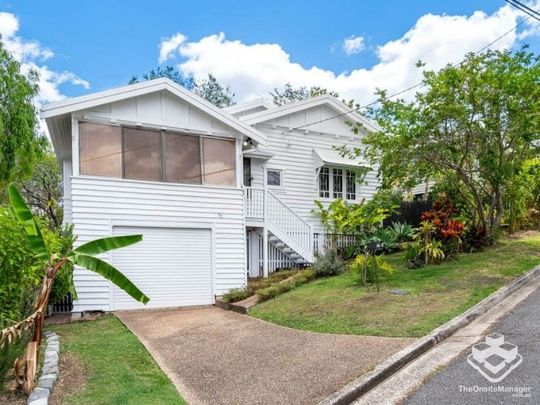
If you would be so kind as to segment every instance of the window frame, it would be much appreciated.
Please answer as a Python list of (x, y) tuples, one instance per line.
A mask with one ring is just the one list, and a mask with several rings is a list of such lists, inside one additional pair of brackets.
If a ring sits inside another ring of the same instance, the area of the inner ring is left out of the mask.
[[(327, 201), (332, 201), (340, 198), (346, 201), (358, 201), (359, 190), (357, 185), (356, 176), (356, 172), (351, 168), (327, 165), (324, 165), (319, 168), (317, 176), (317, 194), (320, 199)], [(347, 192), (347, 174), (351, 172), (354, 176), (355, 191), (353, 196), (356, 198), (348, 198), (348, 194), (352, 194)], [(321, 190), (321, 181), (320, 175), (323, 168), (328, 168), (328, 182), (329, 190)], [(342, 187), (341, 190), (336, 191), (334, 187), (334, 170), (341, 170), (341, 183)], [(328, 193), (328, 197), (321, 197), (322, 192)], [(336, 192), (341, 193), (342, 197), (334, 197)]]
[[(284, 171), (283, 169), (273, 168), (265, 168), (265, 183), (266, 187), (274, 189), (283, 189), (284, 187)], [(268, 172), (270, 171), (279, 172), (280, 176), (280, 185), (269, 185), (268, 182)]]
[[(225, 188), (239, 188), (238, 181), (238, 172), (237, 139), (233, 137), (217, 136), (210, 136), (202, 134), (181, 131), (173, 129), (167, 130), (150, 126), (141, 126), (134, 124), (121, 124), (107, 123), (91, 120), (83, 120), (79, 119), (77, 122), (78, 152), (77, 156), (78, 176), (103, 178), (119, 180), (138, 181), (156, 183), (176, 184), (190, 186), (199, 186)], [(84, 123), (96, 124), (120, 128), (120, 144), (121, 166), (121, 173), (119, 177), (115, 176), (105, 176), (90, 174), (86, 174), (81, 171), (81, 161), (80, 124)], [(161, 175), (160, 180), (148, 180), (129, 178), (125, 178), (125, 169), (124, 130), (126, 128), (159, 132), (160, 138), (160, 159)], [(173, 134), (197, 137), (199, 142), (199, 157), (201, 176), (201, 183), (186, 183), (170, 181), (166, 181), (166, 149), (165, 140), (166, 134)], [(234, 180), (232, 185), (224, 185), (205, 183), (203, 174), (204, 170), (203, 141), (204, 138), (233, 142), (235, 154), (234, 165)], [(283, 175), (280, 180), (283, 182)]]

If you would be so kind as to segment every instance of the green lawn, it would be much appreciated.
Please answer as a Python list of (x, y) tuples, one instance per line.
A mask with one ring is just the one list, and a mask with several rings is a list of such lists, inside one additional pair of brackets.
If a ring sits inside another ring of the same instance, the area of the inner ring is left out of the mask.
[[(438, 265), (431, 265), (416, 270), (406, 269), (403, 252), (385, 257), (397, 269), (394, 273), (385, 277), (379, 295), (374, 287), (368, 289), (358, 284), (349, 271), (338, 276), (317, 280), (268, 301), (259, 304), (250, 311), (250, 315), (281, 325), (304, 330), (319, 332), (387, 336), (404, 336), (417, 337), (422, 336), (469, 308), (517, 276), (529, 270), (540, 263), (540, 232), (529, 232), (520, 236), (503, 239), (498, 245), (478, 253), (462, 254), (458, 259)], [(409, 292), (404, 296), (390, 294), (394, 288)]]
[[(66, 389), (58, 390), (59, 398), (55, 398), (55, 403), (78, 404), (185, 404), (173, 385), (135, 336), (114, 316), (108, 315), (96, 320), (49, 327), (60, 335), (61, 360), (63, 355), (73, 361), (69, 363), (80, 363), (80, 370), (60, 370), (62, 379), (70, 380), (70, 373), (84, 375), (75, 383), (83, 385), (70, 393)], [(53, 397), (57, 394), (56, 390)]]

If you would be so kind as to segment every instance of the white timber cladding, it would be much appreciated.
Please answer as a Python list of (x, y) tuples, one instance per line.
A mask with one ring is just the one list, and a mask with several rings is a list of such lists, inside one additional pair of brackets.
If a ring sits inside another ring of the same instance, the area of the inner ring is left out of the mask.
[[(333, 150), (333, 146), (347, 145), (351, 147), (356, 146), (361, 146), (360, 135), (354, 135), (345, 118), (338, 118), (319, 124), (296, 130), (289, 129), (332, 116), (337, 112), (325, 105), (321, 105), (256, 125), (257, 129), (266, 135), (268, 149), (276, 155), (267, 161), (252, 159), (252, 167), (253, 187), (260, 187), (265, 181), (265, 168), (278, 169), (283, 171), (283, 187), (279, 189), (272, 189), (275, 194), (292, 209), (311, 224), (314, 232), (323, 232), (322, 226), (318, 218), (311, 213), (316, 199), (328, 204), (333, 198), (319, 198), (318, 179), (316, 168), (321, 164), (313, 149)], [(370, 198), (376, 191), (379, 185), (374, 167), (365, 177), (365, 182), (356, 185), (356, 202)]]
[[(246, 286), (246, 246), (243, 205), (241, 145), (242, 135), (213, 117), (166, 91), (160, 91), (120, 101), (92, 107), (88, 109), (72, 113), (71, 133), (72, 137), (71, 217), (77, 239), (76, 245), (98, 238), (112, 235), (116, 227), (196, 229), (212, 229), (211, 259), (213, 267), (211, 301), (195, 297), (177, 302), (178, 305), (192, 305), (196, 302), (213, 303), (213, 295), (221, 295), (233, 288)], [(79, 175), (79, 150), (78, 127), (79, 120), (115, 125), (126, 125), (160, 129), (236, 139), (236, 187), (223, 186), (197, 185), (121, 179)], [(74, 312), (93, 310), (110, 310), (138, 305), (128, 297), (121, 301), (120, 307), (113, 304), (118, 295), (110, 282), (97, 274), (77, 267), (73, 275), (79, 299), (74, 303)], [(175, 305), (172, 301), (159, 297), (154, 301), (163, 306)], [(114, 254), (110, 253), (102, 256), (107, 261), (113, 260)], [(209, 258), (205, 256), (200, 259), (203, 267)], [(156, 269), (149, 269), (149, 278)], [(158, 236), (154, 241), (154, 246), (160, 241)], [(155, 267), (159, 267), (158, 259)], [(207, 289), (203, 293), (207, 297)]]
[(112, 297), (113, 310), (169, 307), (199, 305), (208, 305), (213, 303), (213, 274), (212, 229), (198, 228), (169, 228), (113, 226), (113, 235), (124, 235), (143, 234), (143, 240), (137, 244), (112, 252), (114, 266), (118, 268), (150, 298), (149, 303), (145, 305), (134, 300), (120, 288), (113, 286)]
[[(187, 185), (80, 176), (72, 178), (72, 214), (75, 232), (78, 236), (77, 245), (84, 243), (93, 239), (112, 235), (114, 227), (190, 228), (213, 229), (214, 278), (213, 283), (214, 294), (220, 295), (232, 288), (238, 288), (246, 285), (246, 248), (242, 190), (235, 188)], [(98, 275), (87, 270), (76, 268), (74, 276), (78, 297), (73, 311), (98, 310), (112, 310), (112, 286), (110, 282)], [(111, 260), (111, 253), (103, 256), (104, 260)], [(152, 269), (148, 269), (151, 278)], [(159, 260), (155, 265), (159, 268)]]

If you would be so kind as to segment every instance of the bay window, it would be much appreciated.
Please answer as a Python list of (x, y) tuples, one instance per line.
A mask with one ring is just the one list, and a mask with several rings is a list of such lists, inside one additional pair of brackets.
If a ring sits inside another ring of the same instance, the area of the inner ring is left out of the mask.
[(236, 186), (236, 148), (234, 140), (164, 131), (81, 122), (79, 126), (79, 142), (80, 174), (87, 175), (113, 177), (139, 180), (171, 182), (189, 184), (199, 184)]
[(356, 200), (356, 173), (352, 170), (324, 166), (319, 169), (318, 183), (319, 189), (319, 197), (324, 198), (330, 198), (331, 195), (333, 199), (343, 198), (350, 200)]

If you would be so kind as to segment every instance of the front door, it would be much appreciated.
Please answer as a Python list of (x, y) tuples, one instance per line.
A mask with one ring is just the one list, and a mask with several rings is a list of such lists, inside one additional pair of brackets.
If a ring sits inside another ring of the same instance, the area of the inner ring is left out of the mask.
[(243, 182), (244, 186), (249, 187), (251, 187), (251, 182), (252, 178), (251, 171), (251, 159), (249, 158), (244, 158), (243, 161)]

